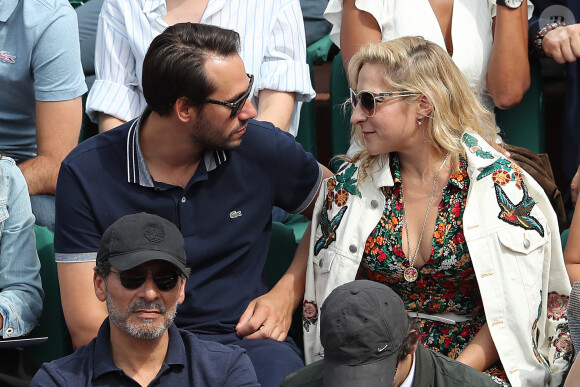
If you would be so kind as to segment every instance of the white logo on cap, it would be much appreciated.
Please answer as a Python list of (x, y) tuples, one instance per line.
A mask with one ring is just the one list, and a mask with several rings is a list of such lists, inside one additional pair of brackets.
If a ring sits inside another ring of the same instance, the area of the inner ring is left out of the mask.
[(379, 354), (380, 353), (384, 351), (388, 346), (388, 344), (384, 344), (386, 345), (382, 348), (378, 348), (377, 350)]
[(234, 219), (238, 217), (242, 216), (242, 211), (232, 211), (232, 213), (231, 211), (229, 215), (230, 217), (230, 218)]

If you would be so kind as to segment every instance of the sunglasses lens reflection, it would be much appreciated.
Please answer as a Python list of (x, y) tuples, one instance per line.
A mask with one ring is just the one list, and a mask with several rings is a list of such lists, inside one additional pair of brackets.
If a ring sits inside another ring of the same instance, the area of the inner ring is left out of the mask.
[[(139, 288), (145, 281), (148, 273), (136, 272), (129, 272), (125, 272), (119, 273), (120, 280), (122, 285), (126, 288), (132, 290)], [(153, 276), (153, 280), (158, 289), (162, 291), (168, 291), (174, 288), (178, 282), (179, 274), (177, 273), (154, 273)]]

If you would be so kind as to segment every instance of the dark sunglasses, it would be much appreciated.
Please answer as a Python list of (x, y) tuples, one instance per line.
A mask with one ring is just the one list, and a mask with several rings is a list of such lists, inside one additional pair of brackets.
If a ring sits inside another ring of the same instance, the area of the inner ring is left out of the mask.
[(351, 89), (350, 90), (350, 101), (354, 110), (360, 101), (361, 110), (366, 117), (373, 117), (376, 112), (376, 104), (383, 102), (385, 98), (391, 98), (409, 96), (417, 96), (420, 94), (407, 91), (383, 92), (378, 92), (366, 90), (363, 90), (358, 93)]
[(254, 76), (250, 74), (246, 74), (249, 79), (249, 86), (247, 90), (240, 98), (233, 102), (228, 102), (206, 98), (201, 102), (207, 103), (216, 104), (228, 107), (232, 110), (229, 118), (233, 118), (237, 116), (244, 106), (251, 92), (254, 80)]
[[(137, 289), (142, 286), (146, 279), (148, 274), (151, 271), (134, 270), (130, 270), (119, 272), (111, 270), (109, 272), (119, 275), (120, 281), (123, 287), (130, 290)], [(161, 272), (151, 273), (154, 282), (157, 288), (161, 291), (169, 291), (175, 288), (176, 285), (180, 276), (179, 272), (165, 271), (159, 271)]]

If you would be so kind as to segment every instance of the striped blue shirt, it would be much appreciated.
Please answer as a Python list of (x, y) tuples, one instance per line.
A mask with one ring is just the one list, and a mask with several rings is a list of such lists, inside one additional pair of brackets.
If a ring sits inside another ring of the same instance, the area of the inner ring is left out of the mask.
[[(258, 92), (264, 89), (296, 93), (295, 107), (290, 124), (290, 133), (296, 135), (301, 103), (312, 99), (316, 95), (311, 84), (309, 70), (306, 60), (306, 46), (303, 20), (299, 0), (210, 0), (200, 22), (238, 31), (241, 39), (241, 55), (248, 73), (254, 74), (255, 82), (251, 102), (258, 107)], [(163, 19), (166, 14), (166, 0), (105, 0), (100, 15), (97, 36), (95, 62), (96, 80), (89, 94), (86, 111), (95, 122), (99, 111), (126, 121), (136, 118), (143, 110), (146, 104), (142, 92), (142, 66), (145, 54), (152, 40), (169, 26)]]

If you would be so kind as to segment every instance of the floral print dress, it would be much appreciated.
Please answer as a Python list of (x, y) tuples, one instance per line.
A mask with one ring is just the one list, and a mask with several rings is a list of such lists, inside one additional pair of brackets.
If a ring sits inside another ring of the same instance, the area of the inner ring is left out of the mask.
[[(391, 168), (395, 184), (390, 187), (381, 187), (386, 199), (385, 209), (379, 223), (367, 239), (357, 278), (374, 280), (388, 285), (402, 298), (407, 310), (428, 314), (452, 312), (456, 314), (469, 316), (468, 321), (451, 324), (425, 319), (419, 319), (420, 341), (428, 348), (455, 359), (475, 336), (479, 330), (486, 322), (481, 297), (463, 231), (463, 224), (462, 220), (466, 202), (469, 182), (466, 159), (460, 159), (458, 167), (451, 174), (438, 207), (438, 214), (434, 231), (430, 258), (418, 271), (418, 279), (414, 282), (407, 282), (402, 275), (409, 264), (402, 247), (403, 211), (403, 203), (401, 199), (401, 177), (399, 159), (395, 156), (392, 161)], [(485, 371), (499, 384), (507, 385), (507, 378), (500, 362)]]

